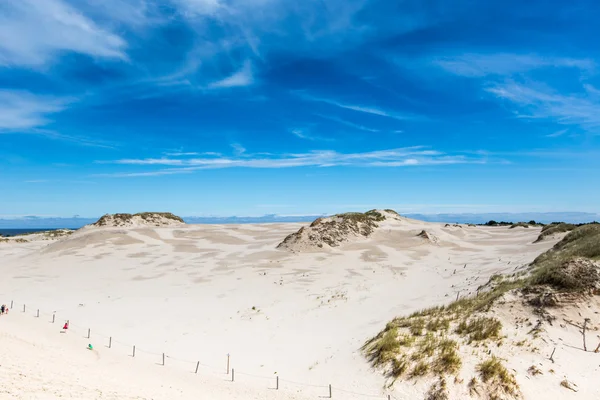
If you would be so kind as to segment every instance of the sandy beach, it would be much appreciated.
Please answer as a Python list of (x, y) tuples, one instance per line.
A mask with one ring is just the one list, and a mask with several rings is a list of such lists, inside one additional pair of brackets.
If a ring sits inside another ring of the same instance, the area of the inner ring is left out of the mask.
[[(303, 399), (329, 395), (329, 384), (339, 399), (359, 399), (366, 395), (405, 398), (413, 393), (410, 385), (398, 384), (387, 390), (381, 373), (372, 369), (359, 348), (392, 318), (472, 294), (494, 274), (519, 271), (557, 240), (534, 243), (540, 229), (532, 228), (456, 226), (404, 219), (383, 222), (373, 235), (319, 251), (293, 252), (275, 249), (285, 236), (298, 230), (303, 224), (225, 225), (188, 225), (173, 227), (85, 228), (55, 242), (31, 239), (26, 243), (4, 243), (0, 248), (2, 260), (0, 290), (4, 302), (15, 301), (10, 314), (1, 320), (0, 331), (5, 339), (16, 340), (28, 326), (27, 342), (33, 346), (39, 340), (48, 341), (50, 347), (64, 346), (63, 360), (73, 358), (102, 371), (104, 360), (110, 360), (110, 368), (143, 382), (142, 374), (189, 377), (200, 361), (197, 380), (211, 384), (211, 398), (233, 398), (226, 393), (255, 393), (256, 398), (269, 398), (279, 375), (280, 387), (276, 395)], [(231, 367), (237, 371), (234, 384), (225, 386), (228, 353)], [(90, 342), (102, 363), (97, 365), (84, 348)], [(181, 387), (180, 398), (197, 398), (195, 393)], [(68, 334), (60, 334), (61, 325), (67, 319), (71, 324)], [(436, 240), (426, 240), (417, 235), (424, 229)], [(136, 346), (135, 367), (131, 367), (133, 346)], [(52, 313), (57, 321), (51, 325)], [(35, 318), (39, 308), (42, 317)]]

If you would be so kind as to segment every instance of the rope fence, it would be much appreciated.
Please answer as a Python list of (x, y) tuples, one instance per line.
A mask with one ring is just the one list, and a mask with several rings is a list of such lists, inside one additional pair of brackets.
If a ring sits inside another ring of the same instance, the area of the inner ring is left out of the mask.
[[(174, 362), (186, 365), (186, 369), (197, 375), (200, 369), (223, 375), (230, 376), (231, 382), (236, 382), (236, 377), (246, 377), (270, 382), (268, 388), (278, 390), (285, 386), (291, 386), (321, 389), (323, 393), (318, 398), (333, 398), (336, 393), (347, 394), (364, 398), (368, 398), (392, 400), (401, 400), (390, 394), (368, 394), (356, 392), (337, 387), (330, 384), (324, 385), (313, 384), (284, 379), (277, 374), (270, 376), (263, 376), (239, 371), (231, 366), (231, 355), (227, 354), (222, 367), (217, 367), (203, 363), (201, 360), (192, 360), (175, 357), (162, 352), (156, 352), (142, 349), (133, 344), (122, 342), (113, 337), (80, 325), (72, 323), (69, 319), (64, 319), (68, 325), (67, 331), (75, 333), (83, 339), (91, 339), (102, 338), (104, 348), (112, 349), (117, 345), (124, 349), (128, 349), (128, 356), (139, 359), (140, 354), (156, 358), (156, 364), (164, 366), (170, 365)], [(35, 318), (45, 319), (50, 323), (64, 325), (57, 319), (57, 312), (48, 313), (24, 304), (20, 308), (18, 303), (11, 301), (9, 309), (13, 312), (27, 313), (33, 310)]]

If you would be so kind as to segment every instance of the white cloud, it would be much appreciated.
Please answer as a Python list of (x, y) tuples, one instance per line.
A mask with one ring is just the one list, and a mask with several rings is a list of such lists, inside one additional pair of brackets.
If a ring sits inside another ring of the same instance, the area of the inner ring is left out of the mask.
[(163, 154), (165, 154), (165, 156), (177, 157), (190, 156), (195, 156), (200, 154), (196, 152), (168, 152)]
[(567, 125), (577, 125), (589, 130), (597, 130), (600, 126), (600, 103), (584, 94), (576, 95), (572, 94), (566, 95), (559, 94), (545, 85), (529, 86), (513, 82), (490, 85), (486, 90), (499, 98), (510, 101), (522, 107), (523, 113), (519, 115), (524, 118), (550, 119), (560, 124)]
[(363, 113), (379, 116), (400, 120), (414, 119), (415, 115), (403, 114), (373, 106), (351, 104), (333, 99), (324, 98), (310, 95), (302, 91), (293, 92), (304, 100), (308, 101), (319, 102), (332, 105), (341, 108)]
[(50, 114), (57, 113), (63, 110), (70, 100), (48, 96), (38, 96), (25, 91), (7, 90), (0, 90), (0, 132), (5, 131), (10, 131), (29, 130), (33, 128), (38, 128), (51, 122), (48, 117)]
[(380, 132), (379, 130), (367, 127), (363, 125), (357, 124), (351, 122), (337, 117), (324, 115), (320, 114), (314, 114), (322, 118), (333, 121), (338, 123), (355, 129), (358, 130), (375, 133)]
[(334, 141), (334, 139), (317, 136), (311, 134), (309, 129), (307, 128), (294, 128), (289, 130), (290, 133), (297, 137), (301, 139), (312, 141), (317, 141), (330, 142)]
[(235, 154), (237, 155), (241, 155), (245, 153), (246, 152), (246, 148), (245, 148), (241, 145), (238, 143), (234, 143), (230, 145), (233, 149)]
[(582, 70), (591, 70), (595, 68), (595, 64), (592, 60), (586, 59), (578, 59), (559, 57), (545, 57), (533, 54), (526, 55), (506, 53), (486, 54), (481, 54), (469, 53), (456, 56), (438, 58), (433, 62), (446, 70), (457, 75), (472, 77), (482, 77), (490, 75), (499, 75), (503, 76), (530, 71), (535, 69), (551, 67), (560, 68), (574, 68)]
[(313, 140), (311, 136), (307, 135), (302, 129), (295, 128), (290, 130), (290, 132), (295, 136), (301, 139), (312, 140)]
[(562, 136), (569, 131), (567, 130), (569, 129), (564, 129), (557, 131), (550, 134), (546, 135), (546, 137), (558, 137)]
[(312, 151), (307, 153), (287, 154), (272, 156), (246, 155), (242, 158), (238, 157), (203, 158), (183, 159), (162, 158), (154, 159), (124, 159), (107, 162), (122, 165), (153, 166), (167, 166), (171, 168), (152, 171), (128, 172), (113, 174), (108, 176), (124, 177), (129, 176), (154, 176), (187, 173), (202, 169), (241, 168), (283, 168), (306, 167), (356, 166), (365, 167), (398, 167), (479, 163), (486, 163), (486, 157), (468, 157), (464, 155), (450, 155), (434, 150), (430, 150), (420, 147), (403, 148), (357, 153), (341, 153), (329, 150)]
[(182, 12), (182, 13), (188, 17), (192, 17), (208, 15), (213, 15), (223, 6), (219, 0), (175, 0), (175, 3), (178, 4), (179, 8)]
[(41, 67), (51, 62), (53, 58), (57, 53), (69, 51), (100, 58), (119, 59), (126, 59), (125, 51), (126, 42), (119, 36), (103, 29), (97, 25), (91, 20), (62, 0), (20, 0), (16, 1), (4, 1), (0, 7), (0, 66), (18, 66)]
[(232, 75), (223, 79), (209, 84), (207, 88), (214, 89), (218, 89), (236, 87), (240, 87), (252, 85), (254, 82), (251, 63), (248, 61), (246, 61), (241, 69), (236, 72)]

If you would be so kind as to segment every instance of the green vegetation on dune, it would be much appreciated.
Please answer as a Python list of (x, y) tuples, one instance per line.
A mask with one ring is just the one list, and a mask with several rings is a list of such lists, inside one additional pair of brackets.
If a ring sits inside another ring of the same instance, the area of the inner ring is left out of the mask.
[(577, 226), (573, 224), (561, 223), (560, 224), (548, 225), (543, 228), (540, 234), (536, 240), (538, 242), (549, 236), (556, 234), (570, 231), (576, 228)]
[(531, 272), (530, 285), (549, 285), (558, 290), (579, 291), (593, 288), (600, 280), (600, 273), (596, 264), (585, 260), (600, 260), (600, 224), (590, 224), (578, 227), (570, 232), (551, 249), (537, 257), (531, 265)]
[[(530, 265), (529, 274), (494, 275), (476, 296), (462, 298), (447, 305), (434, 307), (416, 312), (406, 317), (396, 318), (388, 323), (383, 331), (363, 345), (363, 350), (374, 366), (388, 367), (389, 376), (395, 379), (404, 376), (412, 379), (427, 375), (457, 374), (463, 366), (458, 351), (461, 345), (472, 345), (474, 350), (480, 346), (479, 341), (487, 349), (486, 343), (495, 343), (499, 346), (502, 340), (502, 323), (495, 318), (479, 314), (490, 310), (496, 301), (510, 291), (534, 292), (539, 289), (550, 290), (556, 293), (572, 292), (584, 294), (600, 290), (600, 224), (593, 223), (579, 226), (560, 224), (544, 228), (544, 232), (571, 231), (551, 249), (538, 256)], [(519, 396), (519, 388), (515, 379), (498, 358), (492, 356), (475, 367), (484, 386), (481, 390), (491, 393), (498, 398), (507, 395), (514, 398)], [(480, 383), (474, 377), (468, 385), (469, 393), (478, 393)]]
[(100, 226), (104, 226), (108, 224), (111, 219), (118, 222), (125, 223), (131, 221), (135, 217), (139, 217), (145, 221), (153, 222), (155, 218), (160, 217), (167, 219), (173, 220), (182, 223), (184, 223), (183, 219), (171, 213), (167, 212), (141, 212), (143, 213), (132, 214), (122, 213), (112, 214), (107, 214), (101, 217), (94, 225)]
[(509, 395), (516, 396), (518, 393), (518, 386), (514, 377), (504, 366), (499, 358), (492, 356), (491, 358), (477, 365), (477, 370), (479, 373), (483, 382), (488, 383), (498, 392), (502, 392)]

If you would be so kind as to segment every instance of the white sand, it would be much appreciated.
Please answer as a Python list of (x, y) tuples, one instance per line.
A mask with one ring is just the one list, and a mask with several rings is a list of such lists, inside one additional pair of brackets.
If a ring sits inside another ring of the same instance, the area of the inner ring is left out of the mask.
[[(362, 238), (334, 249), (297, 254), (274, 249), (285, 236), (297, 230), (302, 224), (210, 225), (139, 229), (105, 228), (86, 229), (58, 242), (0, 243), (0, 302), (17, 304), (8, 316), (0, 317), (0, 377), (4, 383), (0, 398), (54, 399), (72, 390), (79, 391), (75, 398), (235, 399), (266, 398), (313, 398), (328, 395), (328, 383), (333, 385), (333, 398), (365, 399), (341, 390), (387, 398), (388, 393), (401, 400), (415, 393), (411, 383), (384, 390), (382, 373), (372, 370), (359, 350), (362, 344), (380, 331), (391, 318), (455, 299), (458, 292), (470, 295), (494, 273), (508, 273), (521, 268), (555, 243), (556, 239), (533, 244), (540, 229), (471, 227), (453, 227), (410, 220), (387, 221), (368, 239)], [(236, 383), (226, 382), (226, 354), (231, 353), (231, 364), (236, 370)], [(69, 318), (73, 327), (67, 335), (59, 334), (59, 324)], [(424, 229), (439, 241), (433, 243), (416, 236)], [(193, 374), (197, 360), (210, 367), (201, 366), (197, 376)], [(280, 391), (273, 390), (276, 375), (280, 376)], [(96, 353), (85, 350), (88, 341), (96, 347)], [(166, 367), (160, 366), (163, 351), (167, 354)], [(130, 357), (133, 345), (138, 346), (135, 360)], [(33, 381), (20, 377), (19, 370), (32, 377)], [(44, 315), (39, 319), (34, 317), (39, 307)], [(57, 323), (48, 323), (55, 310)], [(114, 348), (105, 348), (111, 335)], [(93, 398), (96, 388), (105, 394)], [(83, 339), (91, 328), (91, 340)], [(27, 303), (27, 312), (22, 314), (22, 304)], [(289, 381), (319, 386), (295, 385)]]

